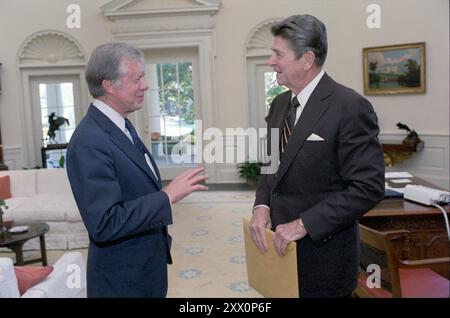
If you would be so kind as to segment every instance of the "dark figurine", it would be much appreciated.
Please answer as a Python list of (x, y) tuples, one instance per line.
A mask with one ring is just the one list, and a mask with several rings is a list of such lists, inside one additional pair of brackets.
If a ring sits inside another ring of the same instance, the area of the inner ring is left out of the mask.
[(398, 128), (402, 130), (406, 130), (408, 133), (407, 137), (402, 141), (403, 143), (404, 144), (412, 147), (416, 147), (421, 141), (421, 140), (415, 130), (411, 130), (408, 126), (399, 122), (396, 124)]
[(54, 112), (53, 112), (48, 116), (49, 120), (49, 129), (47, 134), (49, 138), (49, 140), (55, 142), (55, 138), (56, 136), (55, 131), (59, 130), (60, 126), (64, 125), (65, 123), (69, 126), (70, 124), (68, 119), (63, 117), (56, 116)]

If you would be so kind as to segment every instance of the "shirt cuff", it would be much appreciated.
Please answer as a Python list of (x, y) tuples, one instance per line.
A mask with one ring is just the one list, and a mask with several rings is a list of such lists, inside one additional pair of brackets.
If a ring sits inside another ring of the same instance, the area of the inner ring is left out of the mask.
[(269, 212), (270, 210), (269, 206), (265, 205), (256, 205), (258, 206), (254, 206), (252, 210), (252, 215), (255, 209), (261, 207), (265, 207)]

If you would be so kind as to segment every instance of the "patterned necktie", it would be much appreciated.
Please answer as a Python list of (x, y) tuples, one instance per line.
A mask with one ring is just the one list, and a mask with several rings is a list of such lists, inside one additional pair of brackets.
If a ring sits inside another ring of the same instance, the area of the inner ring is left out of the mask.
[(280, 160), (285, 150), (290, 136), (291, 136), (293, 129), (295, 125), (296, 114), (297, 110), (300, 105), (297, 97), (295, 96), (291, 101), (291, 103), (288, 110), (284, 121), (283, 130), (281, 135), (280, 150)]
[(139, 137), (134, 127), (130, 121), (126, 118), (125, 119), (125, 126), (129, 132), (133, 140), (133, 142), (144, 156), (146, 152), (145, 150), (145, 147), (143, 143)]

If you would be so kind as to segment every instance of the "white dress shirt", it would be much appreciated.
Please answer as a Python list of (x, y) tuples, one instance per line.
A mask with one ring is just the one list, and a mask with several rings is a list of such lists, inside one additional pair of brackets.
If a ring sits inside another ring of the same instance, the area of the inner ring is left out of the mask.
[[(133, 143), (133, 140), (131, 135), (128, 130), (125, 126), (125, 120), (123, 116), (115, 110), (106, 104), (101, 101), (97, 99), (94, 99), (92, 103), (92, 104), (106, 116), (127, 136), (129, 140)], [(152, 171), (156, 179), (158, 179), (157, 175), (148, 155), (145, 152), (145, 159), (148, 165)]]
[[(297, 109), (296, 113), (296, 117), (294, 125), (296, 124), (309, 98), (321, 79), (325, 73), (323, 69), (322, 69), (310, 83), (297, 95), (296, 96), (293, 92), (291, 98), (291, 103), (293, 98), (297, 98), (299, 102), (300, 106)], [(266, 205), (258, 205), (253, 208), (253, 210), (259, 207), (264, 207), (270, 210), (270, 208)]]
[(296, 96), (293, 92), (292, 94), (291, 101), (293, 97), (294, 98), (297, 98), (299, 102), (300, 106), (297, 108), (296, 117), (294, 125), (296, 124), (309, 98), (321, 79), (325, 73), (323, 69), (319, 72), (319, 74)]

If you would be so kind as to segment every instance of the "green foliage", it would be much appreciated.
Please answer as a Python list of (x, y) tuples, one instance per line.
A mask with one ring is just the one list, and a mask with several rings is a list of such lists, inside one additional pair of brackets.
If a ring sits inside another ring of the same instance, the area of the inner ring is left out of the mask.
[(287, 88), (283, 86), (279, 86), (277, 83), (276, 77), (276, 73), (274, 72), (269, 72), (265, 74), (266, 99), (266, 104), (269, 108), (274, 98), (278, 95), (286, 91), (288, 89)]
[(160, 87), (161, 105), (161, 113), (165, 113), (170, 116), (175, 116), (180, 115), (180, 118), (187, 124), (194, 124), (195, 113), (193, 93), (192, 72), (192, 62), (184, 62), (182, 63), (178, 63), (178, 72), (177, 69), (177, 64), (158, 64), (157, 72), (158, 74), (158, 83), (163, 83), (163, 87)]
[(65, 157), (66, 156), (62, 155), (59, 160), (59, 166), (60, 168), (64, 168), (65, 162)]
[(369, 86), (372, 88), (378, 88), (380, 85), (380, 77), (377, 73), (373, 72), (369, 72)]
[(3, 209), (7, 209), (9, 207), (5, 204), (7, 203), (2, 199), (0, 199), (0, 213), (3, 213)]
[(259, 162), (254, 162), (244, 161), (246, 162), (238, 163), (237, 166), (240, 178), (253, 179), (258, 179), (256, 178), (260, 175), (261, 169), (261, 163)]
[(400, 86), (413, 87), (419, 87), (420, 85), (420, 67), (417, 62), (411, 59), (409, 59), (404, 66), (409, 70), (403, 75), (398, 77), (398, 82)]

